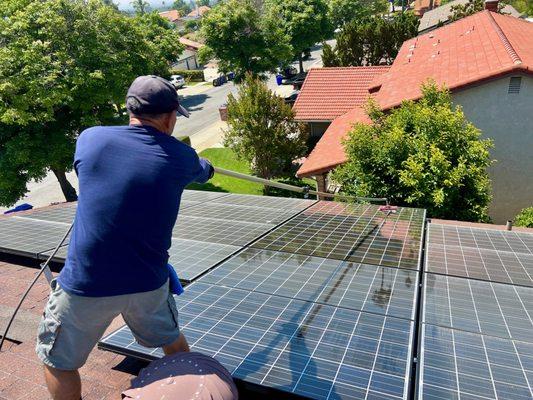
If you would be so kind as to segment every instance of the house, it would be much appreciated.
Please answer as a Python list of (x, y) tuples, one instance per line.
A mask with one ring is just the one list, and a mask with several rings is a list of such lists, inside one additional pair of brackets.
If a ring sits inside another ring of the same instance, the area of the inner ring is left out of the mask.
[(391, 66), (373, 66), (369, 67), (310, 68), (307, 76), (293, 108), (295, 112), (295, 119), (308, 124), (311, 140), (316, 142), (322, 136), (333, 120), (353, 108), (366, 102), (369, 95), (367, 88), (376, 77), (388, 71)]
[(179, 38), (180, 43), (185, 46), (185, 50), (180, 55), (176, 63), (172, 64), (174, 68), (182, 70), (189, 70), (200, 69), (200, 64), (198, 63), (197, 54), (200, 47), (205, 46), (201, 43), (182, 37)]
[(175, 10), (170, 10), (168, 11), (160, 12), (159, 15), (164, 18), (168, 20), (170, 22), (176, 25), (177, 25), (180, 18), (180, 14), (179, 11)]
[(204, 6), (206, 5), (197, 7), (188, 14), (187, 13), (187, 17), (192, 18), (199, 18), (203, 17), (203, 15), (211, 10), (212, 9), (208, 6)]
[[(490, 214), (494, 221), (500, 223), (513, 218), (521, 209), (532, 205), (533, 195), (533, 23), (513, 17), (485, 10), (404, 42), (391, 68), (367, 88), (384, 111), (399, 106), (403, 100), (415, 100), (421, 97), (420, 85), (431, 78), (441, 85), (445, 84), (451, 91), (453, 103), (461, 105), (467, 118), (482, 131), (484, 137), (494, 141), (491, 157), (498, 161), (488, 170), (493, 184), (493, 199), (490, 209)], [(326, 187), (328, 172), (346, 160), (341, 142), (354, 122), (365, 122), (365, 115), (360, 111), (352, 111), (332, 123), (298, 172), (298, 176), (315, 176), (319, 187)]]
[[(420, 20), (418, 31), (421, 33), (427, 32), (450, 22), (450, 19), (453, 14), (452, 8), (455, 6), (468, 4), (469, 0), (452, 0), (452, 1), (425, 12)], [(508, 4), (505, 4), (500, 12), (518, 18), (522, 15), (515, 9), (515, 8)]]
[(420, 17), (424, 15), (427, 11), (434, 9), (434, 8), (439, 6), (441, 2), (440, 0), (415, 0), (414, 4), (413, 9), (414, 14)]

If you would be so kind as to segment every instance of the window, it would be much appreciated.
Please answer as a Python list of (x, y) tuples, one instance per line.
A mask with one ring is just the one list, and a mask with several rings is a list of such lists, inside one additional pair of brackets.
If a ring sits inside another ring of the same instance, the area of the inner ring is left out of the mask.
[(508, 91), (508, 94), (517, 94), (520, 92), (521, 82), (522, 77), (511, 77), (510, 79)]

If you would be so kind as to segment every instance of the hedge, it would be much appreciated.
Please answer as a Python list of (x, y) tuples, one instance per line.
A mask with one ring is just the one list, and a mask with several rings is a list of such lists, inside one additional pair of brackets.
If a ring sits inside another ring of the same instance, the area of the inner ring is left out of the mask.
[(524, 208), (515, 218), (514, 222), (516, 226), (524, 227), (533, 228), (533, 207), (527, 207), (529, 208)]
[(191, 81), (196, 82), (203, 82), (204, 80), (204, 74), (203, 70), (183, 70), (173, 69), (172, 68), (171, 73), (172, 74), (180, 75), (184, 77), (186, 81), (191, 82)]

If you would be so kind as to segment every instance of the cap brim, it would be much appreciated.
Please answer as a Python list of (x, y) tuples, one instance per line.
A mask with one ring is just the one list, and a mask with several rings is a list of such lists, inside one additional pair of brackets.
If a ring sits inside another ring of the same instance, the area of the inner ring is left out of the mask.
[(178, 104), (177, 113), (182, 115), (186, 117), (187, 118), (189, 118), (190, 114), (189, 113), (183, 106), (179, 105)]

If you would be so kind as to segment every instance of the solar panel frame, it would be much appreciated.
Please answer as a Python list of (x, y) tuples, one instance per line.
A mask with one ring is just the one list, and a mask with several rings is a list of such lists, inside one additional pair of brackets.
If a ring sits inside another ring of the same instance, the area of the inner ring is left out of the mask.
[(421, 399), (494, 399), (501, 400), (505, 399), (524, 400), (533, 398), (533, 344), (483, 335), (430, 325), (423, 325), (421, 335), (421, 346), (416, 398)]
[(179, 216), (172, 232), (172, 238), (195, 240), (214, 243), (218, 243), (239, 246), (244, 246), (275, 227), (273, 224), (265, 224), (226, 220), (187, 216)]
[(426, 244), (426, 250), (425, 271), (427, 272), (495, 282), (506, 283), (523, 286), (533, 287), (533, 255), (522, 253), (517, 253), (484, 249), (470, 247), (450, 246), (445, 246), (434, 244), (430, 242)]
[[(68, 224), (44, 221), (14, 216), (0, 218), (0, 252), (2, 252), (34, 258), (38, 258), (39, 254), (56, 247), (69, 228)], [(68, 236), (64, 242), (68, 243)]]
[(422, 322), (424, 323), (486, 335), (528, 342), (533, 342), (533, 319), (533, 288), (442, 275), (426, 273), (423, 280), (422, 303)]
[[(226, 288), (195, 282), (186, 289), (186, 298), (177, 299), (182, 330), (188, 339), (192, 349), (213, 356), (223, 363), (237, 379), (314, 398), (336, 398), (336, 389), (340, 390), (347, 398), (366, 395), (383, 398), (406, 398), (409, 389), (408, 380), (411, 370), (413, 321), (350, 310), (232, 288)], [(125, 354), (151, 359), (162, 356), (161, 349), (146, 349), (136, 344), (128, 329), (124, 326), (99, 342), (99, 347)], [(287, 376), (291, 376), (292, 380), (287, 381)]]
[(418, 271), (353, 263), (295, 254), (248, 248), (230, 258), (209, 273), (204, 276), (198, 281), (221, 286), (245, 289), (263, 293), (326, 304), (334, 306), (409, 319), (415, 319), (415, 306), (418, 290)]
[(342, 260), (347, 260), (359, 263), (414, 269), (419, 270), (422, 244), (422, 232), (425, 219), (425, 210), (401, 208), (397, 210), (397, 214), (387, 215), (376, 206), (365, 204), (351, 204), (328, 202), (321, 202), (312, 206), (285, 223), (279, 226), (270, 233), (252, 244), (253, 247), (276, 251), (281, 251)]

